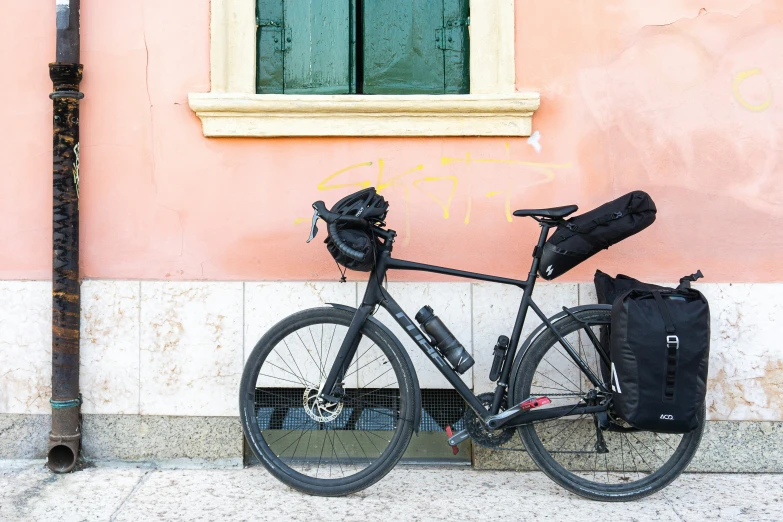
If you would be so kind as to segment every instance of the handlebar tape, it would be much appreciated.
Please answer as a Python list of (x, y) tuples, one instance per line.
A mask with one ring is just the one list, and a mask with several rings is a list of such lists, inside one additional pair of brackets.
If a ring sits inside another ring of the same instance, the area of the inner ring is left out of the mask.
[(369, 223), (364, 219), (360, 217), (352, 216), (330, 212), (325, 207), (323, 201), (317, 201), (313, 204), (313, 208), (317, 211), (320, 218), (330, 225), (337, 222), (366, 230), (369, 226)]
[(359, 262), (364, 262), (365, 260), (366, 254), (352, 248), (345, 244), (345, 243), (340, 236), (336, 223), (333, 222), (328, 224), (328, 229), (331, 237), (338, 249), (347, 256)]

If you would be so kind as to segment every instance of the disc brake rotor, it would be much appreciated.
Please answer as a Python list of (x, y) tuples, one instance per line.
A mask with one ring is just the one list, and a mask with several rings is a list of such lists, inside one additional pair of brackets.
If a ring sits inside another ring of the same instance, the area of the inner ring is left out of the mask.
[(343, 407), (343, 402), (331, 403), (318, 398), (319, 392), (318, 388), (309, 387), (304, 390), (303, 401), (304, 409), (308, 416), (317, 422), (322, 423), (327, 423), (332, 421), (338, 417), (342, 411)]
[[(509, 428), (494, 430), (490, 431), (482, 421), (471, 408), (467, 408), (463, 417), (465, 423), (465, 427), (472, 440), (480, 446), (491, 449), (500, 447), (510, 441), (514, 433), (514, 428)], [(493, 399), (493, 394), (489, 393), (485, 393), (477, 396), (485, 407), (489, 407)]]

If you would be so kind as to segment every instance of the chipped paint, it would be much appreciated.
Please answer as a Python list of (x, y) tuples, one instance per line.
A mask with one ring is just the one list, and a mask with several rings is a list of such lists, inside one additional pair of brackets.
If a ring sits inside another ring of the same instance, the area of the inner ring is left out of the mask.
[(540, 132), (537, 130), (527, 139), (527, 143), (534, 148), (535, 151), (540, 154), (542, 150), (542, 147), (540, 143), (541, 136)]

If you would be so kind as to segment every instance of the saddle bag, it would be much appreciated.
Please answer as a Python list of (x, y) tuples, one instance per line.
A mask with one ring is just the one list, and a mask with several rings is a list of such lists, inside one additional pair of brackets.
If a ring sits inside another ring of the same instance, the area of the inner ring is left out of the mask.
[(610, 358), (611, 362), (611, 385), (615, 412), (636, 429), (664, 433), (686, 433), (698, 427), (706, 393), (709, 357), (710, 327), (709, 305), (703, 295), (686, 283), (675, 289), (632, 289), (617, 297), (613, 304), (611, 318)]
[(549, 280), (558, 277), (595, 254), (643, 230), (654, 222), (657, 210), (650, 196), (642, 191), (634, 191), (584, 214), (572, 218), (566, 221), (564, 225), (560, 225), (544, 245), (539, 268), (540, 277)]

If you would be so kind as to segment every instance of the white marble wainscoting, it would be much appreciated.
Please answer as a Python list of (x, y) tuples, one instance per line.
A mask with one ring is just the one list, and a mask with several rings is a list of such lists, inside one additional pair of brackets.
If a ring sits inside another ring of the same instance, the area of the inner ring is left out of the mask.
[[(278, 322), (295, 313), (312, 308), (321, 307), (326, 303), (336, 303), (354, 307), (356, 303), (356, 284), (342, 284), (335, 282), (256, 282), (245, 284), (244, 311), (244, 361), (263, 335)], [(286, 387), (286, 382), (279, 382), (274, 385)], [(296, 350), (298, 346), (294, 345), (291, 349)], [(309, 359), (306, 355), (302, 354), (304, 358)]]
[(708, 417), (712, 419), (729, 420), (756, 420), (777, 421), (783, 419), (783, 346), (780, 341), (783, 334), (783, 285), (773, 284), (727, 284), (699, 285), (711, 305), (711, 349), (708, 396)]
[[(85, 414), (215, 417), (237, 417), (237, 391), (244, 360), (265, 331), (292, 312), (333, 302), (355, 307), (364, 290), (364, 283), (308, 282), (174, 282), (89, 280), (82, 282), (82, 321), (81, 386)], [(709, 299), (712, 312), (712, 339), (708, 409), (711, 420), (752, 421), (783, 421), (783, 349), (778, 342), (783, 321), (783, 283), (722, 283), (697, 285)], [(44, 414), (50, 412), (51, 283), (36, 281), (0, 281), (0, 414)], [(429, 304), (476, 359), (476, 365), (462, 377), (479, 393), (493, 389), (487, 377), (497, 336), (510, 333), (522, 293), (517, 288), (485, 283), (451, 282), (447, 283), (389, 283), (389, 291), (412, 318), (424, 304)], [(595, 302), (591, 283), (539, 283), (533, 298), (547, 315), (555, 315), (564, 306)], [(447, 386), (442, 377), (382, 309), (375, 316), (397, 334), (413, 359), (422, 387), (438, 388)], [(529, 332), (540, 322), (531, 311), (524, 332)]]
[(237, 416), (237, 392), (243, 364), (242, 352), (243, 282), (201, 282), (195, 283), (141, 282), (140, 316), (141, 328), (139, 375), (139, 412), (144, 415), (200, 416)]
[(83, 282), (81, 290), (82, 310), (80, 356), (80, 389), (90, 392), (83, 394), (83, 414), (138, 414), (140, 398), (140, 302), (141, 284), (137, 281), (105, 281), (97, 280)]
[(42, 414), (51, 412), (49, 401), (51, 394), (51, 358), (52, 284), (48, 281), (1, 281), (0, 286), (0, 413), (23, 414)]

